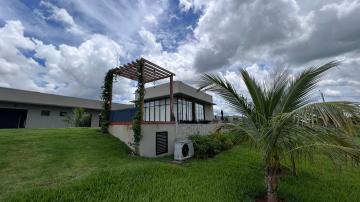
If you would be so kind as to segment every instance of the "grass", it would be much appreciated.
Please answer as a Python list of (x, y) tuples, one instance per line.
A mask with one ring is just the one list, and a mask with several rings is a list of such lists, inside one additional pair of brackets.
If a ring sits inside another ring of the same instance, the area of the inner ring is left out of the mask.
[[(169, 163), (169, 158), (151, 159), (136, 157), (129, 157), (126, 152), (128, 148), (114, 137), (102, 135), (97, 129), (83, 129), (28, 129), (0, 130), (0, 201), (251, 201), (255, 196), (264, 191), (263, 169), (259, 155), (244, 145), (240, 145), (209, 160), (192, 160), (187, 163), (179, 165)], [(298, 177), (286, 176), (281, 179), (279, 192), (280, 196), (288, 201), (357, 201), (360, 197), (360, 172), (358, 168), (346, 167), (337, 172), (331, 165), (329, 161), (319, 157), (314, 164), (301, 164), (299, 169), (300, 173)]]

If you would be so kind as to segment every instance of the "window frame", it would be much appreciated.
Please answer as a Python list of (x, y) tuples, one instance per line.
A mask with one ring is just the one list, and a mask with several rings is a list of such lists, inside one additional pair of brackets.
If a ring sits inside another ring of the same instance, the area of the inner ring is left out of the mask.
[[(50, 110), (41, 110), (41, 111), (40, 115), (43, 116), (50, 116), (51, 112)], [(45, 114), (45, 112), (46, 112), (46, 113)]]
[(63, 117), (67, 116), (68, 112), (60, 111), (59, 114), (59, 116)]

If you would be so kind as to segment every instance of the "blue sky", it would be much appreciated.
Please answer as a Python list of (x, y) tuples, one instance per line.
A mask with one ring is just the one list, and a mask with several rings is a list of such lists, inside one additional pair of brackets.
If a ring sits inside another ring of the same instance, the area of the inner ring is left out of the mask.
[[(165, 67), (177, 74), (176, 80), (180, 80), (195, 86), (199, 75), (206, 72), (219, 73), (236, 85), (240, 92), (247, 94), (239, 78), (239, 68), (247, 68), (260, 83), (267, 80), (281, 68), (287, 68), (293, 75), (308, 66), (317, 65), (336, 59), (344, 60), (343, 65), (329, 74), (320, 84), (319, 88), (325, 95), (325, 99), (334, 100), (344, 99), (360, 101), (360, 22), (360, 4), (358, 0), (305, 1), (283, 0), (264, 2), (260, 0), (249, 1), (227, 0), (222, 1), (208, 0), (170, 0), (100, 1), (76, 0), (70, 1), (0, 0), (0, 86), (60, 94), (95, 99), (99, 99), (100, 87), (105, 73), (108, 69), (141, 57), (145, 57)], [(129, 102), (134, 96), (135, 82), (120, 78), (115, 87), (115, 102)], [(221, 99), (214, 95), (216, 113), (223, 109), (228, 113), (232, 113)]]

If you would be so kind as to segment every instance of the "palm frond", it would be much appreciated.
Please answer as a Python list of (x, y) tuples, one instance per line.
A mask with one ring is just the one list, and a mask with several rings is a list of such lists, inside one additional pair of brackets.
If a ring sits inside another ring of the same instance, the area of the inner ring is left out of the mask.
[(264, 116), (266, 114), (265, 103), (265, 93), (261, 87), (262, 86), (259, 86), (255, 79), (249, 75), (249, 74), (246, 69), (241, 69), (241, 74), (244, 82), (251, 97), (254, 107), (258, 114), (260, 114)]
[(311, 103), (312, 92), (325, 72), (338, 65), (339, 61), (334, 61), (318, 67), (312, 67), (302, 72), (301, 74), (291, 81), (286, 73), (279, 74), (275, 79), (271, 86), (262, 86), (245, 70), (241, 70), (242, 78), (251, 97), (249, 101), (242, 95), (238, 93), (236, 89), (231, 83), (221, 76), (215, 75), (204, 74), (199, 83), (200, 85), (199, 90), (206, 90), (214, 92), (224, 99), (230, 106), (243, 115), (238, 123), (224, 125), (223, 127), (238, 135), (240, 140), (248, 142), (262, 153), (266, 165), (274, 165), (288, 157), (311, 159), (318, 153), (326, 155), (334, 162), (350, 159), (360, 163), (360, 145), (355, 142), (353, 136), (349, 135), (356, 122), (360, 120), (360, 105), (350, 102), (333, 102)]
[(275, 76), (273, 84), (266, 92), (265, 99), (265, 106), (267, 107), (266, 114), (267, 119), (272, 116), (275, 115), (280, 112), (279, 106), (281, 98), (282, 100), (284, 93), (284, 92), (287, 86), (287, 84), (289, 80), (288, 74), (285, 72), (281, 72), (281, 73)]
[(312, 67), (304, 71), (290, 83), (289, 87), (287, 88), (286, 95), (283, 101), (282, 108), (281, 112), (289, 112), (310, 103), (311, 94), (316, 87), (320, 79), (324, 74), (327, 71), (334, 67), (338, 66), (341, 63), (338, 61), (333, 61), (323, 65), (319, 67)]
[(199, 86), (198, 90), (202, 90), (215, 92), (216, 93), (224, 99), (231, 107), (245, 116), (251, 116), (252, 112), (252, 108), (245, 97), (239, 94), (236, 90), (233, 85), (224, 78), (221, 77), (217, 75), (204, 74), (199, 82)]
[(331, 102), (313, 103), (297, 109), (291, 113), (297, 120), (297, 122), (301, 122), (301, 124), (310, 124), (312, 125), (317, 124), (317, 125), (321, 124), (327, 127), (343, 128), (349, 133), (353, 132), (355, 121), (353, 120), (358, 120), (360, 116), (360, 107), (356, 103), (350, 102), (344, 102), (339, 101), (335, 102)]

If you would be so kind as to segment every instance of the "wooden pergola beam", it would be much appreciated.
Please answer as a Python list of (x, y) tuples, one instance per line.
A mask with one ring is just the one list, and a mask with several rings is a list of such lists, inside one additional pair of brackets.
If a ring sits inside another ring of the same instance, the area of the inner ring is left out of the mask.
[[(138, 78), (137, 65), (143, 65), (143, 70), (142, 75), (143, 73), (144, 84), (147, 83), (151, 82), (168, 78), (170, 78), (170, 105), (171, 117), (171, 121), (175, 121), (174, 117), (173, 96), (173, 78), (175, 74), (143, 58), (142, 58), (132, 62), (128, 63), (128, 64), (117, 67), (114, 71), (115, 74), (132, 80), (138, 81)], [(141, 100), (142, 106), (145, 100)]]
[[(121, 72), (120, 71), (119, 75), (131, 75), (133, 79), (134, 78), (137, 79), (137, 68), (136, 70), (134, 66), (127, 66), (127, 68), (122, 67)], [(144, 80), (158, 80), (159, 77), (156, 77), (151, 74), (148, 72), (144, 71)]]
[(149, 61), (143, 58), (141, 59), (145, 61), (145, 65), (148, 64), (152, 65), (153, 66), (157, 69), (162, 71), (170, 75), (174, 75), (175, 77), (175, 74), (157, 65), (156, 64)]
[[(148, 67), (146, 63), (144, 64), (145, 66), (144, 71), (150, 74), (157, 74), (163, 77), (164, 76), (169, 76), (169, 75), (163, 72), (162, 72), (150, 67), (150, 70)], [(131, 67), (135, 67), (136, 70), (136, 63), (133, 62), (131, 65)]]

